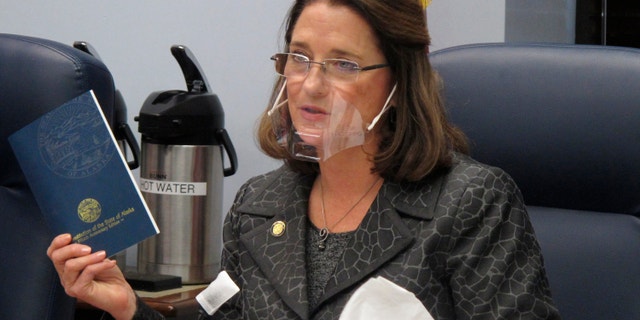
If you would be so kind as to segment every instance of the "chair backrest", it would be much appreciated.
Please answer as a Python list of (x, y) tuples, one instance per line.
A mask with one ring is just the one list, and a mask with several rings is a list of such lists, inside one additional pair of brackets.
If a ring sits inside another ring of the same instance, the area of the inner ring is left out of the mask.
[(45, 224), (7, 139), (8, 136), (50, 110), (93, 88), (108, 120), (112, 121), (115, 93), (112, 76), (103, 63), (91, 55), (67, 45), (43, 39), (9, 34), (0, 34), (0, 219), (0, 260), (0, 319), (72, 319), (75, 302), (64, 293), (54, 269), (46, 254), (46, 250), (53, 237)]
[(445, 49), (430, 54), (431, 64), (443, 79), (445, 101), (451, 120), (465, 131), (471, 140), (471, 153), (476, 159), (502, 168), (512, 175), (522, 191), (542, 249), (554, 299), (564, 319), (640, 319), (640, 143), (640, 50), (631, 48), (554, 44), (496, 44), (467, 45)]

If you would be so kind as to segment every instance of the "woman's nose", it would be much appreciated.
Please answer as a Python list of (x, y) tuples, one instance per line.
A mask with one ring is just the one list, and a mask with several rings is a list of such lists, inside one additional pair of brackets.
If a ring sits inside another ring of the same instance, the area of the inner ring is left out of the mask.
[(309, 66), (309, 70), (304, 80), (303, 87), (307, 90), (309, 94), (315, 95), (319, 95), (327, 92), (327, 89), (329, 84), (325, 70), (323, 65), (319, 64), (312, 64)]

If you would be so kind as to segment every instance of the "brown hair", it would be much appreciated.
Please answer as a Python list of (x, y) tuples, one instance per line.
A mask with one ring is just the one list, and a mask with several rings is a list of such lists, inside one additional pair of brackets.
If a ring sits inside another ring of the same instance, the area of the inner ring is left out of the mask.
[[(423, 179), (435, 169), (450, 166), (452, 151), (466, 153), (468, 148), (466, 138), (460, 130), (448, 122), (441, 95), (441, 82), (437, 74), (433, 71), (429, 62), (427, 52), (430, 41), (426, 25), (426, 15), (418, 0), (297, 0), (290, 9), (285, 29), (285, 53), (288, 49), (296, 22), (304, 9), (308, 4), (318, 1), (326, 1), (333, 5), (347, 6), (362, 16), (370, 25), (379, 39), (381, 49), (389, 64), (397, 84), (395, 99), (396, 105), (387, 111), (378, 125), (381, 138), (377, 154), (372, 156), (373, 170), (386, 179), (397, 181), (417, 181)], [(318, 164), (295, 159), (276, 140), (271, 122), (265, 112), (261, 118), (257, 134), (261, 149), (269, 156), (283, 160), (294, 170), (304, 173), (318, 172)], [(275, 99), (284, 79), (279, 79), (275, 84), (270, 106)]]

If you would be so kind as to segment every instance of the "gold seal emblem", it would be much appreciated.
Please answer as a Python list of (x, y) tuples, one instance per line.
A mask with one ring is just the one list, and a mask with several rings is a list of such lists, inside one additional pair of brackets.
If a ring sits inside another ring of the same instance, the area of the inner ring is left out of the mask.
[(271, 235), (273, 235), (275, 237), (279, 237), (283, 235), (285, 231), (286, 227), (286, 223), (283, 221), (278, 221), (274, 222), (271, 228)]
[(91, 198), (83, 199), (79, 204), (77, 209), (79, 218), (84, 222), (88, 223), (92, 223), (96, 221), (100, 217), (101, 213), (101, 207), (100, 203), (96, 200)]

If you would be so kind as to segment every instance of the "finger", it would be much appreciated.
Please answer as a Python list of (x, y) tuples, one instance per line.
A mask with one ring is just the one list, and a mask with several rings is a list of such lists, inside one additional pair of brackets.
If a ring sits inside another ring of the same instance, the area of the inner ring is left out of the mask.
[(58, 271), (60, 278), (61, 282), (66, 289), (74, 285), (82, 272), (87, 268), (92, 265), (100, 263), (106, 258), (106, 253), (103, 251), (99, 251), (92, 254), (66, 260), (62, 265), (60, 270)]
[(62, 247), (71, 243), (72, 239), (71, 235), (67, 233), (68, 234), (62, 234), (55, 237), (52, 241), (50, 245), (47, 250), (47, 254), (51, 259), (51, 256), (52, 252)]
[(103, 258), (100, 262), (88, 265), (82, 270), (74, 280), (74, 282), (65, 287), (68, 294), (75, 297), (79, 296), (90, 301), (92, 300), (91, 298), (94, 294), (95, 286), (96, 288), (98, 278), (104, 273), (110, 273), (110, 269), (113, 269), (116, 265), (116, 261)]
[(124, 277), (117, 266), (117, 262), (114, 260), (108, 259), (104, 259), (98, 263), (92, 264), (87, 266), (78, 277), (78, 282), (88, 283), (95, 280), (106, 280), (111, 281), (114, 277), (116, 278), (121, 277), (124, 281)]
[(72, 259), (89, 255), (92, 251), (90, 247), (85, 245), (79, 244), (70, 244), (60, 247), (53, 245), (51, 246), (54, 248), (49, 254), (50, 258), (53, 262), (54, 266), (59, 274), (64, 272), (64, 268), (67, 261)]

